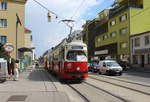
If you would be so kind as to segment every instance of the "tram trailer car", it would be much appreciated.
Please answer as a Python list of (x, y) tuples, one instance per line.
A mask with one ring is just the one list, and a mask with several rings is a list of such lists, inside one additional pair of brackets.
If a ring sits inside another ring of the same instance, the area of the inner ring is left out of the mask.
[(88, 76), (88, 70), (87, 53), (87, 48), (86, 44), (85, 44), (81, 41), (73, 41), (69, 43), (66, 42), (66, 40), (63, 40), (60, 44), (53, 49), (49, 54), (50, 59), (49, 66), (52, 66), (48, 69), (51, 71), (56, 74), (59, 78), (61, 80), (75, 80), (80, 81), (85, 80)]

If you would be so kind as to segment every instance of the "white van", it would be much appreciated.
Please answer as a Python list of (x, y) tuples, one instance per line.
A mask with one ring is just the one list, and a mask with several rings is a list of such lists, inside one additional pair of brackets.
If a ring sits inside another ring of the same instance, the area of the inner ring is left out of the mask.
[(4, 82), (6, 80), (7, 76), (8, 72), (7, 74), (7, 61), (2, 58), (0, 58), (0, 82)]
[(98, 68), (99, 66), (99, 74), (109, 74), (107, 75), (117, 74), (122, 75), (122, 71), (123, 69), (122, 68), (116, 61), (112, 60), (101, 60), (103, 61), (99, 61)]

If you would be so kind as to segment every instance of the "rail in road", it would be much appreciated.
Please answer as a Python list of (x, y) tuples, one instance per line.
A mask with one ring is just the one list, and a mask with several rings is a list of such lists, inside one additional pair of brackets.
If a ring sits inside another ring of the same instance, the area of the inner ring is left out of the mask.
[[(108, 100), (109, 98), (111, 99), (110, 100), (113, 102), (115, 101), (113, 100), (117, 100), (117, 102), (130, 102), (130, 101), (124, 98), (114, 94), (111, 92), (110, 92), (98, 87), (87, 82), (83, 82), (82, 84), (78, 84), (72, 85), (73, 84), (68, 84), (68, 86), (76, 92), (82, 97), (85, 102), (92, 102), (94, 101), (90, 98), (92, 97), (88, 94), (86, 94), (82, 89), (84, 88), (81, 88), (81, 86), (86, 88), (87, 86), (93, 89), (92, 90), (94, 89), (92, 88), (96, 89), (97, 93), (101, 93), (103, 93), (101, 92), (105, 93), (105, 98), (106, 96)], [(94, 102), (102, 102), (102, 100), (95, 100)], [(94, 97), (94, 94), (97, 94), (95, 93), (93, 93), (93, 95)], [(101, 99), (102, 99), (102, 97), (98, 98)], [(111, 98), (109, 97), (113, 97), (114, 98)], [(87, 89), (89, 89), (88, 87)], [(105, 102), (104, 100), (103, 102)], [(89, 91), (90, 93), (90, 90)]]
[[(102, 76), (96, 77), (98, 76), (92, 77), (94, 76), (89, 76), (90, 79), (92, 79), (102, 82), (110, 84), (116, 86), (123, 88), (125, 88), (136, 92), (150, 96), (150, 91), (147, 90), (147, 87), (150, 88), (150, 86), (142, 84), (132, 82), (126, 81), (119, 79), (115, 79), (106, 77)], [(131, 84), (135, 85), (137, 85), (133, 87), (130, 86)], [(140, 87), (142, 86), (144, 88), (139, 88), (135, 87), (137, 86)], [(104, 79), (100, 78), (102, 77), (106, 79)], [(110, 80), (105, 80), (107, 79), (112, 79)], [(116, 82), (114, 82), (114, 80), (118, 81)], [(145, 88), (145, 91), (142, 90)], [(128, 83), (128, 85), (126, 84), (125, 83)], [(120, 81), (121, 83), (121, 84), (119, 83)], [(122, 84), (123, 82), (124, 84)]]
[[(132, 82), (128, 80), (116, 78), (113, 78), (108, 76), (104, 76), (100, 75), (100, 77), (101, 77), (114, 80), (121, 81), (127, 83), (129, 83), (142, 86), (150, 88), (150, 85), (142, 84), (137, 82), (133, 82), (132, 80)], [(90, 77), (91, 77), (91, 76), (90, 75)]]
[(91, 102), (88, 98), (77, 89), (71, 85), (69, 83), (68, 86), (72, 89), (78, 94), (79, 94), (79, 95), (84, 101), (85, 102)]

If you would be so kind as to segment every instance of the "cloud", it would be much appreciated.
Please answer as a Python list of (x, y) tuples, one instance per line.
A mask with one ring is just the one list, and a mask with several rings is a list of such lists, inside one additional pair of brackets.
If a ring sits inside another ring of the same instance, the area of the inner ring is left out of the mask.
[[(87, 14), (91, 14), (88, 12), (86, 12), (94, 6), (97, 5), (101, 4), (104, 0), (85, 0), (82, 6), (80, 8), (79, 5), (84, 1), (80, 0), (36, 0), (52, 11), (59, 15), (59, 19), (51, 23), (47, 22), (47, 14), (48, 12), (32, 0), (28, 0), (26, 6), (26, 27), (32, 30), (33, 36), (33, 41), (37, 49), (36, 48), (36, 52), (38, 56), (42, 54), (46, 49), (50, 49), (50, 47), (57, 45), (63, 38), (67, 37), (68, 33), (69, 33), (69, 29), (66, 25), (62, 23), (57, 23), (62, 19), (71, 19), (69, 18), (73, 16), (73, 18), (76, 22), (75, 25), (75, 29), (81, 29), (82, 26), (85, 22), (86, 21), (82, 18)], [(74, 14), (77, 9), (78, 7), (78, 11)]]

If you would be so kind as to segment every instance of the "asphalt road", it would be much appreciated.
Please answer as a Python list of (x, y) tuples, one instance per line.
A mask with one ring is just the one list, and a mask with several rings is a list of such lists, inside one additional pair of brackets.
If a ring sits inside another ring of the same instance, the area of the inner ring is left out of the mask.
[(148, 73), (144, 73), (132, 71), (126, 71), (121, 75), (123, 76), (114, 76), (100, 75), (96, 73), (89, 73), (89, 77), (84, 82), (80, 83), (60, 83), (58, 79), (54, 76), (52, 75), (42, 68), (35, 68), (37, 69), (28, 68), (27, 70), (20, 74), (20, 78), (19, 81), (15, 81), (9, 80), (4, 83), (0, 83), (0, 102), (7, 102), (11, 101), (16, 100), (16, 102), (19, 100), (24, 100), (24, 102), (55, 102), (149, 102), (150, 98), (150, 78), (149, 80), (150, 74)]

